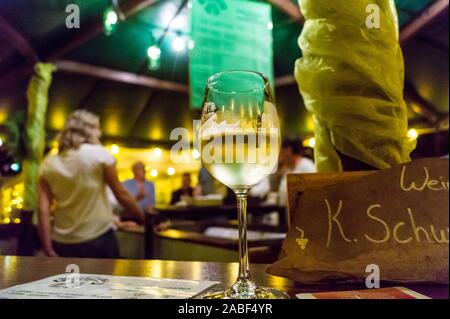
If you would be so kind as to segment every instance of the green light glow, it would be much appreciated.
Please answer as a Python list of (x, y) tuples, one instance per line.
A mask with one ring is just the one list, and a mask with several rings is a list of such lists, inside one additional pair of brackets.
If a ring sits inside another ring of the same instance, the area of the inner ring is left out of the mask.
[(160, 64), (161, 50), (159, 46), (155, 44), (149, 47), (147, 51), (148, 61), (148, 69), (151, 70), (156, 70), (160, 68)]
[(156, 60), (160, 58), (161, 54), (161, 50), (157, 45), (153, 45), (149, 47), (147, 51), (147, 56), (148, 54), (149, 59), (154, 60)]
[(118, 16), (117, 16), (116, 12), (112, 11), (109, 11), (106, 16), (106, 23), (111, 24), (116, 24), (118, 20)]
[(117, 28), (119, 20), (117, 14), (112, 7), (108, 7), (105, 11), (104, 13), (104, 17), (103, 22), (104, 33), (108, 36), (115, 32)]

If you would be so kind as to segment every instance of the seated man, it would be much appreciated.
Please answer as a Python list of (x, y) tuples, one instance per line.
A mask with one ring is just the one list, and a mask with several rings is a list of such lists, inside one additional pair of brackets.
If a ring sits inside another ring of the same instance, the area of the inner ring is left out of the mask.
[(280, 153), (279, 160), (279, 169), (278, 173), (282, 176), (279, 187), (279, 201), (280, 205), (287, 206), (287, 174), (294, 173), (316, 173), (316, 168), (314, 162), (307, 158), (302, 156), (302, 144), (301, 140), (296, 138), (290, 139), (288, 138), (283, 141)]
[(180, 201), (182, 196), (187, 196), (192, 197), (193, 195), (194, 190), (191, 186), (191, 177), (189, 173), (184, 173), (182, 176), (182, 187), (172, 193), (172, 196), (170, 204), (172, 205)]
[[(138, 203), (139, 207), (144, 211), (147, 211), (154, 207), (155, 203), (155, 188), (153, 183), (146, 180), (145, 175), (145, 165), (141, 162), (136, 162), (132, 167), (134, 178), (129, 180), (124, 181), (123, 185), (134, 197)], [(134, 220), (130, 215), (129, 217), (126, 213), (122, 213), (121, 216), (122, 221)]]

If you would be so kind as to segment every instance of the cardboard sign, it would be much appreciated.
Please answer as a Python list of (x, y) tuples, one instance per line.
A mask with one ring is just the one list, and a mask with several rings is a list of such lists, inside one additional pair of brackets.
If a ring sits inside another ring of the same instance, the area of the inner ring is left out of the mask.
[(194, 45), (190, 55), (190, 95), (192, 108), (201, 108), (207, 79), (213, 74), (227, 70), (253, 70), (267, 75), (273, 86), (272, 12), (270, 4), (250, 1), (232, 0), (192, 0), (191, 35)]
[[(288, 176), (288, 186), (292, 224), (282, 248), (281, 258), (267, 269), (270, 274), (289, 278), (298, 282), (311, 283), (340, 281), (349, 282), (359, 282), (371, 274), (376, 277), (379, 270), (379, 279), (383, 281), (408, 282), (427, 282), (448, 283), (449, 249), (449, 165), (448, 159), (426, 159), (400, 165), (387, 170), (372, 172), (331, 174), (326, 186), (321, 187), (314, 175)], [(312, 185), (312, 189), (304, 191), (307, 184)]]

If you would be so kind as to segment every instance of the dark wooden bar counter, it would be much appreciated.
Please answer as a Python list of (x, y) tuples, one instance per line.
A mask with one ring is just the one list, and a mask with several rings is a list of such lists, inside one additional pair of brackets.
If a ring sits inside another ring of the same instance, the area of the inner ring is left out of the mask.
[[(121, 276), (142, 276), (158, 278), (164, 278), (219, 281), (221, 287), (229, 287), (236, 277), (238, 269), (237, 263), (184, 262), (176, 261), (144, 260), (111, 260), (89, 259), (61, 258), (29, 257), (0, 256), (0, 289), (41, 279), (58, 274), (64, 273), (68, 264), (78, 264), (82, 273), (114, 275)], [(363, 285), (331, 285), (309, 286), (299, 285), (287, 279), (271, 276), (265, 273), (266, 265), (251, 265), (253, 277), (258, 284), (279, 289), (285, 291), (294, 298), (296, 293), (307, 292), (332, 291), (342, 290), (365, 289)], [(433, 298), (444, 299), (449, 297), (449, 287), (445, 285), (426, 285), (402, 285)], [(387, 284), (382, 286), (387, 288)]]

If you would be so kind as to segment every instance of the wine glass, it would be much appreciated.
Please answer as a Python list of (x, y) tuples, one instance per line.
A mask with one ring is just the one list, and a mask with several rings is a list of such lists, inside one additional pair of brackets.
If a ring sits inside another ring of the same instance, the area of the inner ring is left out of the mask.
[(247, 239), (247, 194), (251, 187), (259, 183), (276, 170), (277, 166), (280, 146), (279, 123), (269, 82), (266, 76), (252, 71), (226, 71), (211, 76), (207, 81), (203, 103), (199, 136), (202, 162), (212, 176), (233, 190), (237, 198), (239, 229), (239, 274), (237, 280), (230, 289), (209, 294), (203, 297), (213, 299), (257, 299), (288, 298), (285, 293), (269, 288), (258, 287), (251, 279), (249, 267)]

